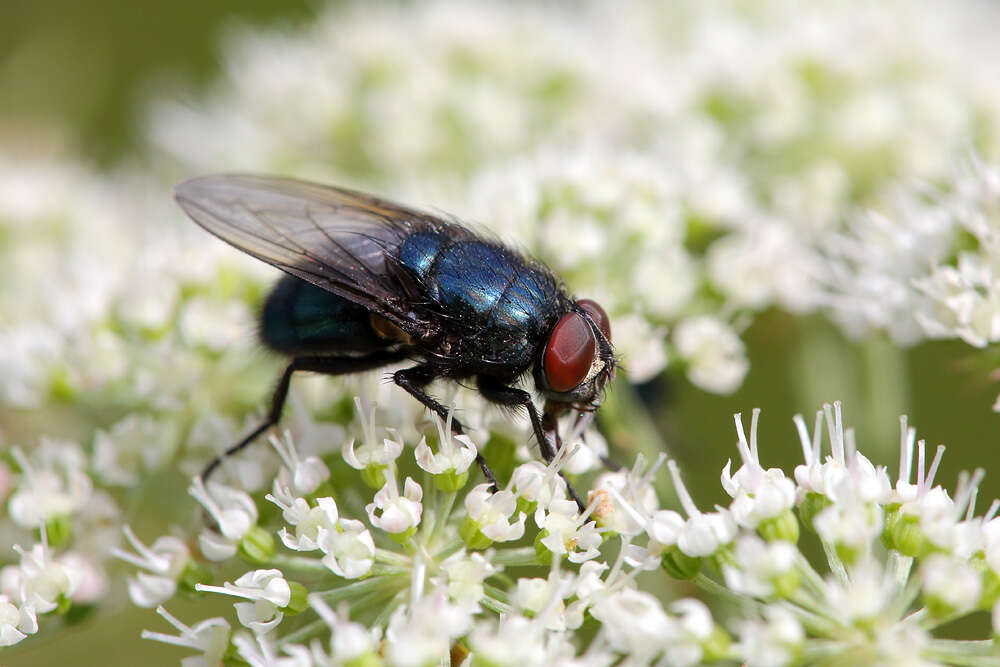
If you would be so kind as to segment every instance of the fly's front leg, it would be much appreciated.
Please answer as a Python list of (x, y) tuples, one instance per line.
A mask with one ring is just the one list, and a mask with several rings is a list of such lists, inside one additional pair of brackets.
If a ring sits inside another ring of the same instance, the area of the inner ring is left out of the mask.
[[(441, 420), (447, 422), (449, 410), (423, 389), (438, 376), (430, 366), (421, 365), (397, 371), (393, 376), (394, 382), (439, 416)], [(477, 450), (476, 461), (495, 493), (499, 489), (494, 475), (481, 454)], [(452, 416), (451, 429), (455, 434), (460, 435), (464, 433), (464, 428), (460, 422)]]
[[(532, 429), (537, 440), (543, 457), (547, 463), (552, 461), (555, 457), (556, 451), (548, 440), (542, 420), (530, 396), (526, 391), (505, 385), (490, 378), (481, 376), (477, 380), (479, 390), (486, 399), (492, 402), (506, 407), (517, 408), (523, 407), (527, 410), (532, 425)], [(567, 489), (571, 497), (577, 504), (581, 512), (585, 511), (586, 507), (562, 471), (558, 471), (567, 485)], [(557, 442), (559, 442), (557, 429), (553, 428), (556, 432)]]

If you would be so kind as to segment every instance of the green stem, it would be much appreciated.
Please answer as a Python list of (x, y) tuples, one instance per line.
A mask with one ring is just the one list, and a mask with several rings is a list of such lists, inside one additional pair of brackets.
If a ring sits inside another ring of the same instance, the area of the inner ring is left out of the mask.
[(480, 599), (480, 604), (484, 607), (502, 615), (509, 614), (515, 611), (513, 607), (488, 596), (485, 596)]
[(412, 566), (412, 561), (410, 557), (391, 551), (381, 548), (375, 548), (375, 554), (376, 560), (385, 563), (408, 568)]
[(320, 559), (298, 556), (275, 555), (270, 559), (269, 563), (283, 570), (295, 570), (301, 572), (333, 574)]
[(405, 589), (398, 592), (388, 604), (384, 605), (383, 609), (374, 620), (371, 627), (385, 627), (392, 612), (401, 604), (407, 593)]
[(318, 619), (279, 639), (275, 645), (279, 648), (291, 644), (300, 643), (322, 634), (323, 630), (329, 630), (329, 628), (324, 620)]
[(446, 526), (450, 517), (457, 496), (457, 492), (449, 492), (445, 495), (444, 504), (436, 518), (434, 529), (430, 534), (430, 540), (437, 538), (444, 526)]
[(994, 647), (994, 642), (990, 640), (967, 641), (957, 640), (933, 639), (921, 652), (923, 657), (939, 660), (954, 665), (963, 665), (972, 667), (1000, 666), (1000, 656), (993, 655)]
[(534, 547), (523, 547), (512, 549), (500, 550), (494, 553), (490, 560), (493, 564), (507, 566), (527, 566), (540, 565)]
[(508, 594), (504, 591), (494, 586), (488, 584), (484, 584), (484, 590), (486, 594), (494, 599), (502, 602), (505, 604), (509, 604), (510, 600)]
[(327, 603), (332, 603), (351, 598), (365, 595), (371, 592), (390, 587), (395, 588), (392, 584), (394, 580), (399, 579), (399, 577), (389, 576), (376, 576), (343, 586), (318, 593)]

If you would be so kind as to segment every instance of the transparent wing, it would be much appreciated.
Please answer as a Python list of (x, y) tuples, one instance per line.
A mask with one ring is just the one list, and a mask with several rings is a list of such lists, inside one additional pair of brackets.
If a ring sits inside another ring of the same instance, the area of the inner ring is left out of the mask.
[(404, 239), (411, 233), (450, 227), (449, 234), (470, 232), (430, 215), (358, 192), (300, 181), (257, 175), (223, 174), (194, 178), (175, 187), (175, 199), (188, 215), (203, 228), (235, 247), (284, 271), (382, 314), (402, 325), (413, 320), (414, 315), (406, 305), (406, 294), (395, 258)]

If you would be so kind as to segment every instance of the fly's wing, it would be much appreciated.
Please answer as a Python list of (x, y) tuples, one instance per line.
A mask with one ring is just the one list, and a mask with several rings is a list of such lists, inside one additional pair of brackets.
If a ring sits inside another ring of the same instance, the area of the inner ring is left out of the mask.
[(203, 228), (235, 247), (284, 271), (383, 315), (408, 332), (421, 324), (408, 306), (405, 288), (395, 258), (402, 242), (411, 233), (449, 228), (452, 234), (462, 228), (424, 213), (354, 191), (300, 181), (253, 175), (224, 174), (194, 178), (175, 187), (175, 199), (188, 215)]

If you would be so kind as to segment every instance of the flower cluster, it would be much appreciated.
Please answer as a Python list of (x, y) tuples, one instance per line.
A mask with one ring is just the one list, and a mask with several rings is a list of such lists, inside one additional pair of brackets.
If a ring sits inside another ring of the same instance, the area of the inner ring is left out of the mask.
[[(373, 500), (329, 491), (330, 470), (347, 465), (334, 454), (322, 461), (299, 458), (291, 440), (271, 442), (288, 455), (265, 500), (256, 500), (235, 486), (196, 482), (190, 490), (212, 522), (199, 536), (200, 556), (163, 537), (151, 549), (136, 545), (146, 560), (120, 554), (154, 574), (132, 581), (131, 598), (144, 606), (168, 603), (186, 573), (197, 568), (207, 581), (207, 561), (240, 561), (251, 570), (222, 585), (194, 583), (196, 592), (232, 597), (237, 627), (221, 616), (186, 625), (158, 607), (177, 634), (146, 632), (144, 636), (191, 649), (210, 663), (226, 657), (258, 665), (318, 665), (354, 663), (419, 666), (458, 660), (487, 665), (613, 664), (624, 658), (631, 664), (689, 665), (738, 659), (749, 665), (790, 665), (836, 656), (876, 664), (994, 664), (992, 641), (956, 641), (935, 637), (935, 628), (972, 612), (991, 611), (1000, 634), (997, 500), (982, 517), (974, 514), (981, 471), (961, 476), (953, 494), (934, 482), (943, 448), (931, 459), (903, 417), (899, 475), (895, 480), (861, 454), (837, 404), (818, 412), (811, 433), (801, 416), (795, 419), (805, 461), (790, 474), (762, 466), (755, 409), (747, 435), (740, 415), (735, 415), (741, 466), (734, 472), (727, 462), (720, 481), (731, 502), (706, 512), (689, 496), (675, 461), (665, 461), (684, 512), (661, 508), (651, 485), (666, 457), (649, 466), (640, 455), (631, 469), (600, 475), (582, 514), (567, 496), (561, 456), (548, 466), (535, 461), (515, 465), (501, 490), (466, 483), (476, 444), (439, 424), (434, 448), (423, 439), (416, 450), (384, 437), (380, 479), (372, 485)], [(739, 602), (740, 616), (719, 624), (702, 601), (681, 598), (666, 605), (636, 585), (637, 574), (655, 571), (696, 584), (708, 595)], [(810, 559), (800, 542), (818, 540), (825, 558)], [(418, 481), (398, 470), (419, 470)], [(831, 453), (821, 453), (825, 430)]]
[(72, 607), (87, 609), (103, 598), (109, 587), (107, 563), (118, 532), (119, 508), (106, 492), (94, 487), (87, 469), (89, 462), (83, 450), (77, 443), (44, 439), (29, 455), (16, 446), (10, 449), (10, 465), (0, 461), (0, 502), (6, 502), (7, 512), (0, 520), (4, 549), (13, 551), (20, 559), (0, 568), (0, 647), (16, 644), (39, 630), (40, 617), (64, 614)]

